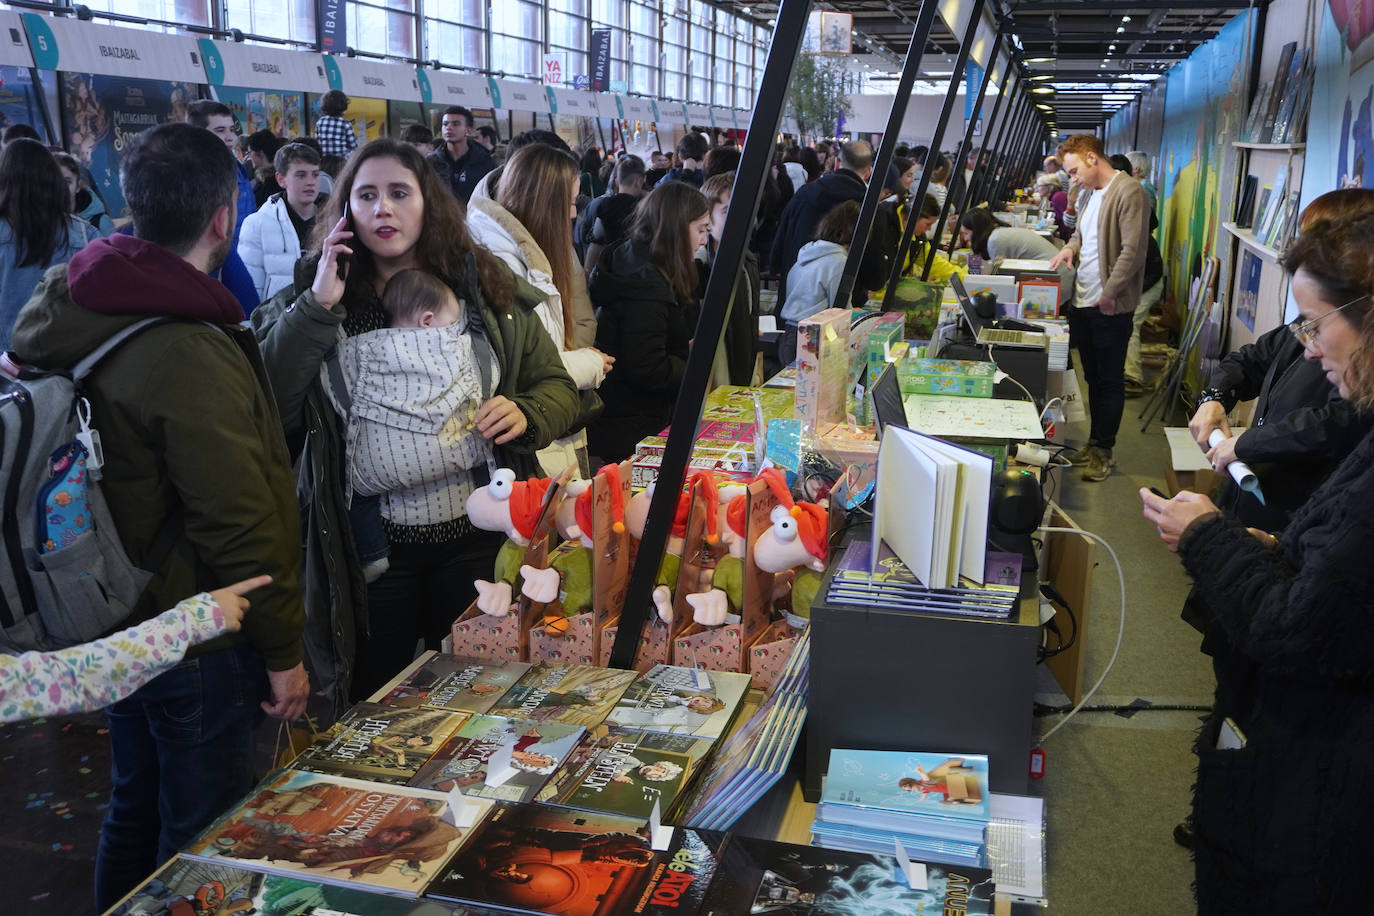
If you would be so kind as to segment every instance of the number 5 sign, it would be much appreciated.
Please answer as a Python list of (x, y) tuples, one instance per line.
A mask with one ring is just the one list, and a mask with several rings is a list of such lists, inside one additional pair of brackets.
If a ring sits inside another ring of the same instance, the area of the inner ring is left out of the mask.
[(543, 58), (543, 81), (546, 86), (562, 86), (564, 82), (565, 54), (561, 53), (546, 53)]

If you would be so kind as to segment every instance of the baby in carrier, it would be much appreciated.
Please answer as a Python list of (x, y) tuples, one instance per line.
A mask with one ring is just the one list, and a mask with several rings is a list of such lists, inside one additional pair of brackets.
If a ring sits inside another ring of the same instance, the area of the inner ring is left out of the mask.
[(366, 581), (372, 582), (389, 568), (389, 546), (384, 524), (422, 527), (463, 517), (467, 495), (495, 470), (491, 446), (474, 427), (473, 417), (497, 386), (495, 359), (474, 358), (474, 336), (468, 332), (464, 305), (444, 282), (424, 271), (411, 269), (399, 272), (388, 283), (381, 298), (391, 326), (340, 340), (337, 358), (344, 391), (327, 377), (325, 387), (340, 414), (347, 416), (346, 451), (350, 518)]

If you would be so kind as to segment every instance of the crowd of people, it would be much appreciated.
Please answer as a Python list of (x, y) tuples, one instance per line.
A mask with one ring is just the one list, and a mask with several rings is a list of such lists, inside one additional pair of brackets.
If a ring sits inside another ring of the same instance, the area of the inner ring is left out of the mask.
[[(0, 670), (0, 715), (32, 715), (35, 707), (4, 703), (25, 680), (51, 678), (62, 709), (108, 704), (115, 780), (97, 862), (97, 905), (104, 910), (254, 784), (251, 734), (263, 715), (297, 719), (314, 684), (337, 711), (372, 693), (411, 659), (419, 642), (433, 649), (494, 565), (502, 539), (466, 518), (466, 497), (504, 467), (521, 477), (622, 460), (667, 424), (692, 346), (705, 283), (719, 253), (741, 151), (688, 132), (670, 155), (576, 153), (555, 132), (531, 129), (501, 142), (459, 105), (443, 111), (439, 138), (414, 125), (399, 139), (358, 140), (343, 93), (328, 93), (313, 137), (238, 136), (231, 110), (212, 100), (188, 105), (187, 121), (147, 129), (124, 152), (120, 179), (130, 218), (118, 227), (76, 160), (16, 131), (0, 149), (0, 344), (20, 364), (66, 370), (116, 332), (149, 315), (179, 319), (143, 332), (92, 373), (86, 390), (104, 441), (103, 491), (131, 561), (149, 560), (165, 526), (178, 534), (129, 622), (173, 647), (116, 688), (64, 658)], [(1356, 892), (1352, 835), (1368, 791), (1358, 773), (1369, 756), (1367, 583), (1358, 554), (1372, 538), (1359, 511), (1374, 448), (1364, 408), (1374, 400), (1371, 250), (1374, 209), (1365, 191), (1313, 203), (1286, 261), (1302, 318), (1221, 363), (1192, 423), (1219, 468), (1240, 457), (1276, 479), (1274, 506), (1185, 494), (1168, 501), (1142, 490), (1145, 512), (1197, 581), (1188, 610), (1218, 668), (1217, 706), (1199, 740), (1199, 781), (1186, 838), (1197, 847), (1200, 900), (1236, 900), (1241, 885), (1296, 890), (1315, 874), (1323, 901)], [(915, 239), (897, 272), (920, 277), (928, 260), (959, 270), (932, 252), (948, 230), (980, 257), (1046, 259), (1060, 272), (1090, 407), (1090, 439), (1076, 458), (1090, 482), (1109, 477), (1141, 318), (1164, 291), (1147, 159), (1107, 156), (1098, 137), (1070, 136), (1031, 184), (1052, 237), (1002, 223), (986, 205), (937, 227), (944, 200), (962, 204), (986, 183), (986, 164), (903, 147), (885, 175), (874, 175), (875, 150), (864, 140), (776, 150), (711, 372), (712, 385), (761, 381), (760, 290), (767, 277), (779, 282), (780, 359), (791, 361), (799, 321), (838, 302), (849, 261), (857, 301), (888, 283), (905, 235)], [(883, 197), (866, 249), (849, 251), (863, 198), (878, 183)], [(1259, 396), (1264, 424), (1233, 437), (1225, 416), (1238, 399)], [(1249, 736), (1244, 767), (1212, 746), (1224, 722)], [(1278, 780), (1297, 764), (1321, 779)], [(928, 195), (913, 199), (926, 169)]]

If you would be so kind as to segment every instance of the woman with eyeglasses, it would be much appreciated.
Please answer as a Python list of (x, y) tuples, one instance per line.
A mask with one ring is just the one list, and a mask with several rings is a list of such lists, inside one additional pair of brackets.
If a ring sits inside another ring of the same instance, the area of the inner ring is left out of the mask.
[[(1213, 709), (1200, 731), (1195, 749), (1199, 759), (1191, 817), (1199, 914), (1272, 912), (1296, 898), (1314, 912), (1352, 913), (1369, 911), (1366, 869), (1374, 849), (1368, 825), (1374, 810), (1374, 483), (1374, 433), (1368, 433), (1277, 534), (1250, 528), (1221, 512), (1208, 498), (1185, 490), (1169, 501), (1141, 489), (1145, 514), (1194, 579), (1194, 598), (1224, 644), (1214, 658), (1218, 684)], [(1292, 333), (1303, 342), (1304, 355), (1359, 412), (1374, 409), (1374, 212), (1318, 222), (1304, 229), (1284, 259), (1302, 319)]]

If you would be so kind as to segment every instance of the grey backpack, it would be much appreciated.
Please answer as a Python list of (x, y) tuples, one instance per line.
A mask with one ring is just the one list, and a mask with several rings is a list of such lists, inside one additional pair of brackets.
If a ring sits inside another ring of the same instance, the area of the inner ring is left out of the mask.
[[(0, 525), (0, 652), (49, 650), (86, 642), (108, 633), (129, 616), (152, 574), (133, 565), (124, 550), (98, 484), (102, 456), (97, 432), (91, 427), (90, 406), (82, 392), (82, 382), (106, 356), (143, 330), (175, 319), (151, 318), (130, 325), (97, 347), (69, 372), (18, 368), (17, 374), (0, 370), (0, 491), (4, 495)], [(172, 548), (180, 516), (168, 520), (150, 550), (147, 565), (157, 570)]]

